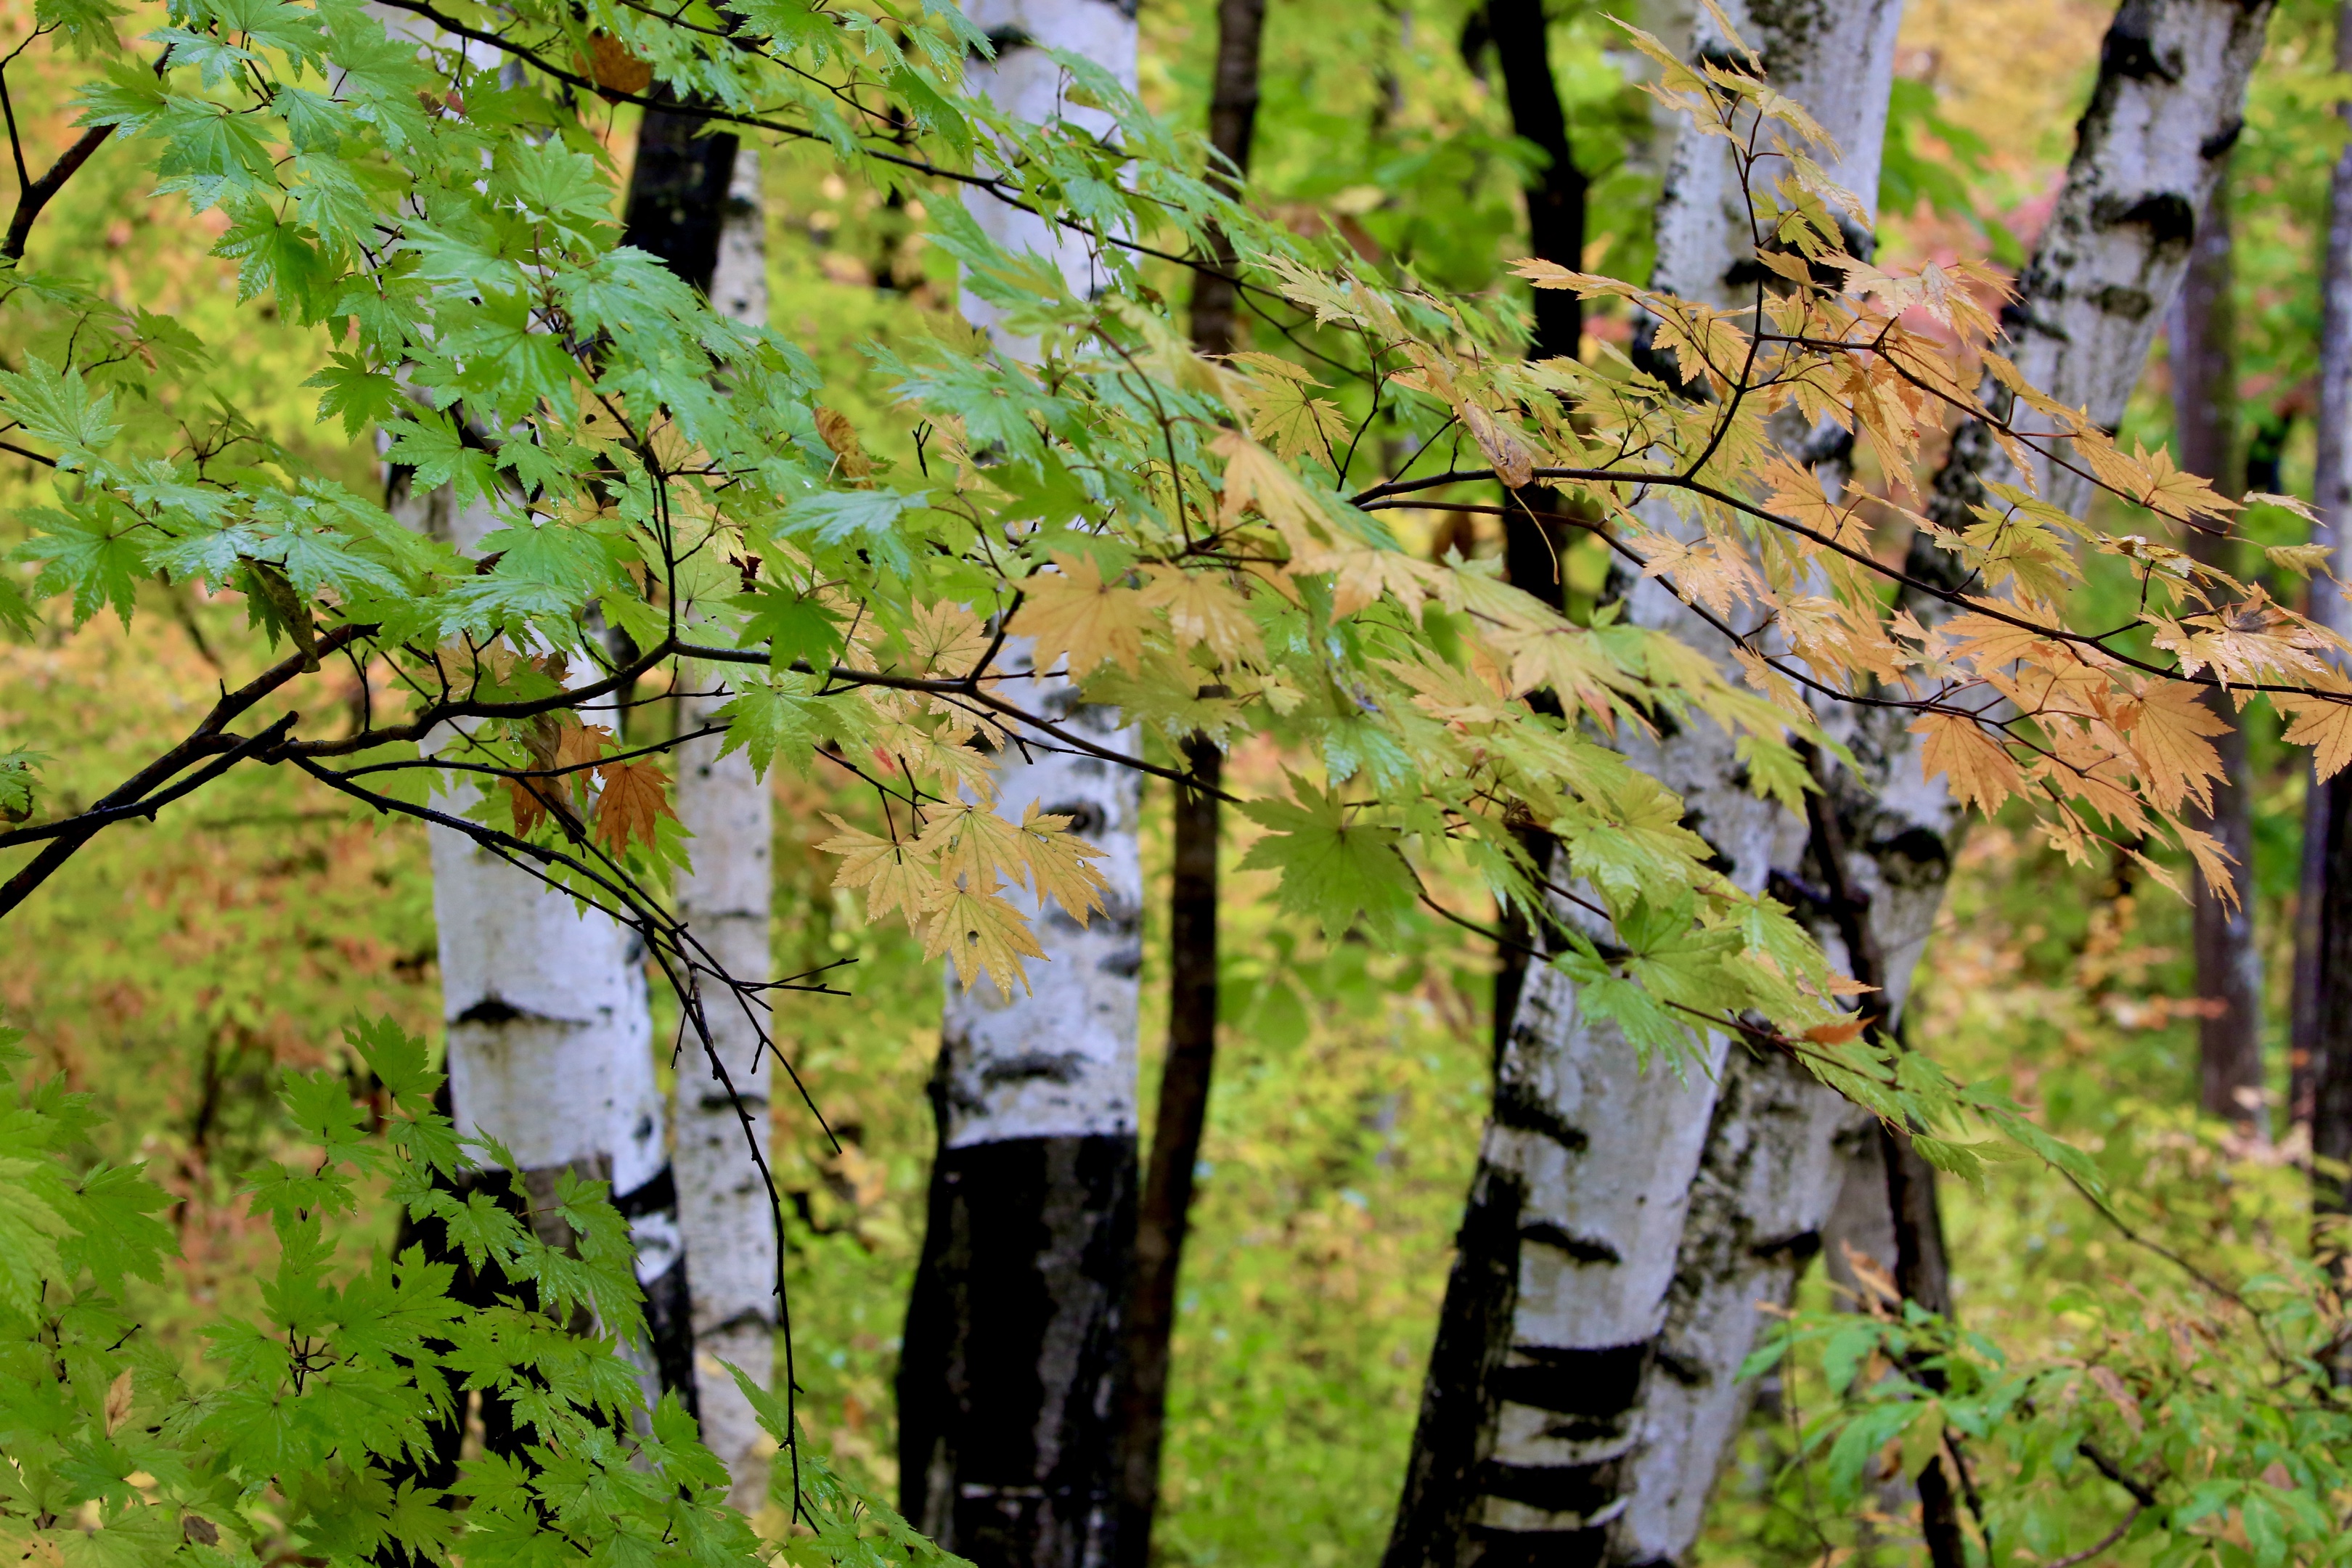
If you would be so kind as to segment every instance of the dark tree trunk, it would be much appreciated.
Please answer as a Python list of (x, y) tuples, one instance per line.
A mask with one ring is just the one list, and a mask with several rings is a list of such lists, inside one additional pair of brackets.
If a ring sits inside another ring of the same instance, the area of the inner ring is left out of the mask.
[(712, 282), (738, 141), (732, 133), (696, 134), (709, 121), (649, 108), (641, 124), (625, 211), (624, 244), (650, 252), (700, 292), (708, 293)]
[[(2321, 999), (2311, 1122), (2314, 1157), (2312, 1200), (2315, 1215), (2335, 1224), (2352, 1214), (2352, 1178), (2343, 1172), (2352, 1161), (2352, 793), (2341, 782), (2324, 794), (2326, 871), (2320, 917), (2318, 985)], [(2352, 1274), (2346, 1262), (2352, 1237), (2339, 1230), (2317, 1237), (2323, 1255), (2334, 1255), (2339, 1289)], [(2352, 1385), (2352, 1349), (2338, 1348), (2332, 1369), (2338, 1385)]]
[[(1136, 1229), (1132, 1271), (1125, 1310), (1123, 1377), (1118, 1413), (1119, 1562), (1127, 1568), (1147, 1564), (1160, 1481), (1177, 1288), (1213, 1068), (1218, 999), (1218, 904), (1219, 802), (1213, 794), (1180, 789), (1176, 799), (1171, 916), (1171, 972), (1169, 1041)], [(1207, 737), (1196, 735), (1184, 748), (1192, 774), (1213, 790), (1220, 783), (1223, 754)]]
[[(1260, 93), (1259, 60), (1265, 0), (1220, 0), (1218, 45), (1210, 110), (1209, 141), (1224, 162), (1211, 166), (1210, 179), (1235, 192), (1248, 165)], [(1221, 233), (1215, 237), (1216, 270), (1195, 273), (1191, 305), (1191, 321), (1194, 346), (1206, 354), (1228, 354), (1239, 345), (1236, 315), (1237, 291), (1231, 275), (1234, 259)]]
[[(2344, 858), (2342, 837), (2332, 828), (2341, 813), (2333, 797), (2347, 791), (2341, 776), (2326, 784), (2313, 778), (2306, 803), (2301, 901), (2305, 916), (2298, 922), (2298, 982), (2309, 977), (2307, 992), (2299, 985), (2292, 1051), (2291, 1115), (2312, 1114), (2315, 1150), (2324, 1136), (2341, 1139), (2352, 1134), (2320, 1131), (2317, 1105), (2323, 1084), (2352, 1071), (2352, 1062), (2326, 1059), (2352, 1017), (2352, 966), (2330, 962), (2331, 943), (2345, 940), (2327, 931), (2328, 911), (2352, 900), (2352, 863)], [(2334, 546), (2333, 570), (2340, 579), (2352, 570), (2352, 146), (2346, 147), (2332, 172), (2323, 279), (2314, 502), (2321, 521), (2313, 537)], [(2314, 580), (2310, 607), (2312, 616), (2341, 633), (2352, 626), (2352, 609), (2328, 584)], [(2337, 10), (2336, 68), (2352, 70), (2352, 2)], [(2338, 116), (2352, 122), (2352, 103), (2338, 102)]]
[[(1525, 189), (1530, 253), (1536, 258), (1580, 269), (1585, 241), (1588, 181), (1576, 163), (1567, 118), (1550, 67), (1547, 22), (1541, 0), (1489, 0), (1485, 14), (1515, 132), (1540, 151), (1546, 164)], [(1505, 521), (1505, 569), (1510, 583), (1550, 604), (1564, 602), (1560, 530), (1539, 519), (1559, 510), (1553, 491), (1532, 486), (1521, 493)], [(1579, 356), (1584, 302), (1572, 289), (1534, 290), (1534, 326), (1528, 351), (1534, 360)]]
[[(2200, 1100), (2201, 1108), (2266, 1137), (2270, 1122), (2259, 1101), (2265, 1084), (2263, 1053), (2262, 967), (2252, 904), (2252, 807), (2245, 734), (2228, 700), (2210, 693), (2208, 701), (2230, 727), (2214, 740), (2223, 765), (2210, 817), (2198, 825), (2219, 838), (2237, 870), (2234, 900), (2196, 876), (2193, 895), (2193, 942), (2199, 998), (2208, 1010), (2200, 1024)], [(2216, 184), (2196, 235), (2172, 324), (2172, 370), (2179, 459), (2183, 468), (2210, 479), (2224, 496), (2242, 492), (2236, 437), (2234, 323), (2229, 190), (2226, 174)], [(2184, 542), (2192, 558), (2234, 574), (2239, 572), (2238, 549), (2217, 520), (2214, 531), (2189, 528)]]
[[(1194, 735), (1184, 747), (1188, 768), (1207, 788), (1176, 792), (1171, 912), (1171, 968), (1170, 1032), (1124, 1308), (1121, 1377), (1117, 1420), (1118, 1559), (1123, 1568), (1141, 1568), (1148, 1563), (1162, 1463), (1171, 1342), (1182, 1254), (1213, 1068), (1218, 1004), (1218, 859), (1222, 819), (1215, 790), (1222, 777), (1222, 752), (1207, 736)], [(1248, 169), (1260, 93), (1260, 58), (1265, 0), (1222, 0), (1208, 134), (1220, 160), (1210, 177), (1236, 194)], [(1215, 237), (1219, 271), (1196, 273), (1190, 316), (1194, 346), (1204, 354), (1228, 354), (1238, 346), (1234, 257), (1221, 233)]]
[[(1016, 1138), (941, 1149), (932, 1182), (926, 1237), (908, 1321), (898, 1388), (901, 1511), (938, 1543), (982, 1568), (1101, 1568), (1114, 1561), (1113, 1424), (1118, 1312), (1135, 1206), (1133, 1141), (1108, 1137)], [(1065, 1343), (1066, 1325), (1077, 1328), (1077, 1342)]]
[[(2327, 790), (2324, 836), (2326, 872), (2320, 914), (2319, 987), (2324, 1002), (2321, 1011), (2314, 1100), (2313, 1148), (2315, 1157), (2339, 1162), (2352, 1161), (2352, 790)], [(2352, 1214), (2352, 1177), (2314, 1171), (2314, 1206), (2318, 1212), (2334, 1215)]]
[[(1461, 1542), (1480, 1539), (1469, 1515), (1482, 1491), (1478, 1481), (1509, 1352), (1518, 1286), (1518, 1240), (1524, 1194), (1506, 1173), (1487, 1171), (1474, 1189), (1464, 1219), (1426, 1379), (1419, 1424), (1392, 1537), (1383, 1561), (1388, 1568), (1417, 1568), (1454, 1561)], [(1594, 1531), (1591, 1545), (1597, 1551), (1603, 1531)]]
[[(1546, 165), (1525, 189), (1530, 255), (1580, 269), (1585, 241), (1588, 181), (1576, 163), (1566, 115), (1550, 67), (1547, 22), (1541, 0), (1491, 0), (1465, 25), (1462, 48), (1474, 66), (1490, 45), (1499, 66), (1514, 132), (1543, 153)], [(1561, 510), (1560, 498), (1548, 487), (1531, 486), (1510, 496), (1504, 520), (1504, 567), (1507, 581), (1555, 607), (1566, 602), (1563, 529), (1550, 519)], [(1493, 1005), (1495, 1056), (1499, 1061), (1523, 986), (1533, 928), (1528, 911), (1515, 907), (1504, 911), (1500, 926), (1507, 940), (1498, 955)], [(1528, 352), (1534, 360), (1580, 355), (1584, 301), (1570, 289), (1534, 290), (1534, 325)], [(1539, 867), (1549, 860), (1549, 836), (1531, 831), (1522, 835), (1522, 846)]]

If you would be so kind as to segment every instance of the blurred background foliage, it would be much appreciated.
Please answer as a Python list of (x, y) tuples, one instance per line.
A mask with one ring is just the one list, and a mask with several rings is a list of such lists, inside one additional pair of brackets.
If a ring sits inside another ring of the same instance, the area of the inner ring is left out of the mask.
[[(1225, 876), (1225, 1030), (1181, 1303), (1163, 1543), (1172, 1563), (1369, 1563), (1384, 1542), (1487, 1091), (1489, 952), (1428, 922), (1381, 950), (1286, 925), (1263, 899), (1270, 879), (1231, 870), (1254, 830), (1236, 823)], [(340, 1063), (341, 1021), (383, 1012), (425, 1029), (438, 1012), (429, 879), (416, 832), (351, 817), (285, 776), (248, 768), (163, 818), (106, 836), (10, 921), (0, 1016), (115, 1114), (110, 1130), (175, 1196), (184, 1261), (146, 1311), (173, 1334), (252, 1290), (268, 1241), (235, 1198), (237, 1174), (262, 1155), (272, 1073)], [(2100, 1159), (2133, 1222), (2212, 1267), (2242, 1274), (2305, 1234), (2296, 1141), (2252, 1150), (2195, 1120), (2195, 1008), (2183, 902), (2121, 866), (2076, 867), (1999, 824), (1973, 834), (1924, 976), (1913, 1037), (1961, 1078), (1994, 1078)], [(848, 1000), (810, 998), (781, 1021), (780, 1039), (845, 1146), (828, 1153), (804, 1105), (779, 1097), (776, 1142), (791, 1213), (795, 1358), (813, 1433), (850, 1472), (886, 1493), (896, 1477), (890, 1379), (922, 1218), (941, 984), (905, 932), (865, 926), (815, 848), (827, 810), (856, 820), (866, 804), (777, 772), (778, 972), (847, 959)], [(1451, 289), (1500, 290), (1519, 235), (1517, 183), (1533, 153), (1510, 135), (1490, 58), (1463, 0), (1273, 0), (1254, 189), (1268, 208)], [(1899, 262), (1971, 253), (2016, 263), (2048, 210), (2111, 9), (2093, 0), (1911, 0), (1888, 139), (1881, 254)], [(2340, 145), (2330, 5), (2283, 5), (2234, 163), (2242, 437), (2264, 464), (2256, 487), (2309, 493), (2315, 288), (2327, 170)], [(927, 193), (856, 185), (814, 163), (773, 160), (766, 169), (772, 321), (814, 354), (871, 448), (909, 461), (915, 451), (864, 356), (954, 308), (953, 268), (924, 243)], [(201, 221), (139, 189), (127, 160), (100, 158), (41, 230), (40, 262), (105, 279), (121, 302), (178, 312), (226, 347), (209, 385), (219, 403), (358, 489), (377, 483), (372, 453), (311, 419), (317, 340), (236, 299), (227, 263), (190, 263)], [(66, 810), (100, 795), (231, 676), (214, 657), (241, 607), (152, 585), (161, 616), (0, 649), (0, 725), (13, 743), (72, 758), (47, 775)], [(2041, 1171), (2011, 1165), (1946, 1196), (1961, 1321), (2023, 1353), (2061, 1351), (2085, 1328), (2063, 1286), (2170, 1290), (2179, 1276)], [(1650, 116), (1601, 5), (1563, 0), (1553, 57), (1594, 201), (1587, 267), (1640, 279), (1649, 269)], [(1821, 1373), (1801, 1359), (1776, 1373), (1704, 1551), (1720, 1564), (1818, 1561), (1832, 1529), (1802, 1468), (1783, 1468)], [(2256, 732), (2260, 837), (2252, 887), (2264, 935), (2274, 1043), (2284, 1038), (2303, 782), (2271, 733)], [(1143, 91), (1160, 113), (1200, 124), (1215, 27), (1213, 0), (1146, 0)], [(37, 143), (65, 135), (58, 72), (17, 67), (16, 109)], [(1492, 521), (1434, 511), (1411, 518), (1431, 542), (1493, 552)], [(1148, 947), (1145, 1083), (1155, 1083), (1166, 932), (1155, 922)], [(2158, 442), (2171, 425), (2162, 363), (2152, 366), (2126, 432)], [(2082, 609), (2122, 608), (2127, 584), (2094, 566)], [(1164, 890), (1169, 850), (1157, 805), (1147, 867)], [(1868, 1524), (1843, 1520), (1834, 1549), (1874, 1550)], [(0, 0), (0, 28), (25, 31), (29, 0)], [(0, 507), (16, 501), (23, 467), (0, 460)], [(633, 125), (620, 113), (608, 145), (625, 171)], [(2276, 511), (2257, 525), (2286, 542), (2302, 525)], [(1231, 767), (1270, 773), (1277, 760), (1244, 752)], [(661, 693), (631, 722), (667, 724)]]

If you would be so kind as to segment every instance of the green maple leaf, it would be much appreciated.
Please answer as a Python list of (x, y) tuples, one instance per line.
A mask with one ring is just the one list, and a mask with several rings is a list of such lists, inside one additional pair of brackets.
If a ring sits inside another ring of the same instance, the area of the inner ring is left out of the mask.
[(1418, 886), (1399, 848), (1400, 837), (1394, 829), (1354, 820), (1336, 792), (1327, 795), (1293, 775), (1293, 788), (1300, 805), (1267, 799), (1243, 805), (1244, 814), (1275, 831), (1254, 844), (1240, 864), (1243, 868), (1276, 869), (1283, 873), (1276, 898), (1283, 908), (1320, 921), (1328, 938), (1336, 939), (1360, 918), (1375, 933), (1391, 934), (1418, 900)]
[(45, 563), (31, 593), (36, 600), (70, 590), (74, 594), (77, 627), (102, 608), (112, 606), (128, 627), (133, 611), (138, 581), (148, 570), (143, 549), (130, 531), (138, 520), (126, 512), (118, 520), (111, 508), (100, 500), (86, 512), (69, 512), (48, 508), (31, 508), (19, 514), (36, 531), (33, 537), (16, 547), (13, 557)]
[(764, 642), (770, 646), (772, 665), (780, 669), (804, 660), (814, 671), (828, 669), (843, 642), (839, 616), (811, 596), (782, 589), (763, 589), (735, 597), (730, 603), (749, 613), (737, 638), (737, 647), (751, 647)]
[(28, 357), (23, 372), (0, 372), (0, 417), (19, 423), (29, 436), (59, 447), (58, 463), (63, 468), (86, 468), (97, 450), (111, 442), (121, 427), (112, 421), (113, 401), (111, 393), (93, 394), (79, 370), (61, 371), (38, 355)]

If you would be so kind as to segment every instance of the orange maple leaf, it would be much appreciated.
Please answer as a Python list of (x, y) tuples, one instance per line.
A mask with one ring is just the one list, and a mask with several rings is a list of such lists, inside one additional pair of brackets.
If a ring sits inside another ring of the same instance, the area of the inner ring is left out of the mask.
[(639, 839), (650, 849), (656, 842), (656, 821), (664, 816), (677, 820), (667, 798), (666, 780), (658, 765), (650, 761), (605, 763), (595, 770), (603, 787), (595, 816), (595, 834), (614, 854), (625, 854), (632, 841)]

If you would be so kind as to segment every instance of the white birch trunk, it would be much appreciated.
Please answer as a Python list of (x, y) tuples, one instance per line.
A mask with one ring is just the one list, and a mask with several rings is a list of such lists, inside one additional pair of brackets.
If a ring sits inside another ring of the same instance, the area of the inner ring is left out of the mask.
[[(1714, 1485), (1753, 1400), (1753, 1387), (1737, 1376), (1763, 1324), (1759, 1304), (1785, 1305), (1832, 1211), (1842, 1174), (1832, 1141), (1860, 1120), (1847, 1103), (1794, 1064), (1735, 1049), (1727, 1062), (1689, 1194), (1664, 1324), (1641, 1390), (1626, 1510), (1612, 1534), (1612, 1560), (1633, 1563), (1679, 1559), (1696, 1542)], [(1838, 147), (1822, 167), (1874, 216), (1902, 5), (1899, 0), (1754, 0), (1732, 19), (1762, 57), (1769, 79), (1808, 108)], [(1684, 134), (1674, 164), (1683, 189), (1671, 186), (1660, 210), (1660, 279), (1666, 287), (1733, 304), (1743, 269), (1753, 267), (1745, 205), (1721, 141)], [(1803, 826), (1785, 824), (1770, 864), (1786, 868), (1801, 858)], [(1873, 236), (1849, 223), (1848, 248), (1869, 255)], [(1780, 437), (1790, 447), (1804, 445), (1808, 433), (1793, 424)], [(1688, 636), (1704, 647), (1717, 640), (1703, 630)], [(1683, 192), (1717, 192), (1713, 202)], [(1694, 164), (1717, 171), (1703, 180)]]
[[(752, 1512), (766, 1500), (770, 1441), (727, 1367), (739, 1368), (762, 1388), (773, 1383), (775, 1357), (777, 1247), (775, 1212), (761, 1171), (771, 1136), (772, 1052), (761, 1048), (762, 1026), (723, 987), (705, 986), (705, 1016), (727, 1078), (722, 1082), (689, 1030), (675, 1067), (675, 1157), (679, 1225), (692, 1265), (688, 1279), (698, 1409), (703, 1440), (729, 1467), (733, 1504)], [(677, 808), (689, 835), (693, 868), (675, 885), (679, 918), (720, 969), (737, 980), (765, 980), (771, 973), (772, 798), (741, 751), (721, 757), (722, 736), (688, 740), (677, 752)], [(736, 152), (710, 293), (714, 307), (732, 319), (763, 326), (767, 312), (763, 209), (757, 150), (746, 143)], [(698, 691), (681, 705), (684, 730), (701, 729), (731, 696), (718, 668), (696, 668), (688, 678)]]
[[(566, 1167), (607, 1180), (616, 1199), (635, 1193), (658, 1178), (667, 1161), (662, 1103), (655, 1076), (642, 942), (637, 933), (598, 910), (587, 910), (455, 830), (436, 826), (429, 832), (454, 1121), (461, 1132), (493, 1137), (509, 1148), (526, 1189)], [(394, 514), (471, 553), (497, 522), (485, 506), (455, 507), (446, 486), (424, 496), (395, 499)], [(675, 1214), (657, 1208), (630, 1220), (639, 1282), (650, 1285), (680, 1260)], [(459, 816), (478, 798), (478, 786), (462, 784), (434, 799), (435, 809)], [(462, 756), (462, 733), (446, 726), (426, 740), (429, 751)], [(575, 666), (573, 679), (593, 679), (593, 668)]]
[[(2230, 0), (2125, 0), (2102, 47), (2101, 69), (2053, 214), (2018, 286), (2021, 300), (2003, 314), (2008, 351), (2031, 382), (2111, 429), (2121, 417), (2165, 314), (2187, 271), (2195, 231), (2242, 124), (2244, 96), (2272, 6)], [(1924, 778), (1919, 744), (1900, 711), (1843, 707), (1823, 715), (1863, 765), (1859, 776), (1840, 768), (1829, 777), (1828, 802), (1843, 826), (1848, 881), (1869, 901), (1863, 918), (1885, 966), (1891, 1016), (1896, 1017), (1939, 907), (1963, 822), (1942, 781)], [(1831, 1269), (1843, 1273), (1842, 1243), (1892, 1265), (1893, 1231), (1885, 1215), (1884, 1166), (1875, 1139), (1850, 1142), (1837, 1225), (1827, 1237)], [(1958, 431), (1927, 510), (1943, 528), (1969, 527), (1990, 482), (2013, 482), (2018, 476), (1979, 426)], [(1957, 586), (1956, 558), (1916, 538), (1906, 564), (1913, 576)], [(2074, 510), (2090, 499), (2079, 480), (2042, 477), (2046, 496)], [(1943, 600), (1906, 590), (1903, 604), (1928, 626), (1953, 612)]]
[[(460, 1131), (495, 1137), (511, 1152), (525, 1192), (550, 1193), (552, 1173), (566, 1167), (606, 1179), (622, 1206), (659, 1177), (667, 1162), (662, 1105), (651, 1057), (651, 1025), (639, 936), (610, 917), (577, 905), (453, 829), (429, 828), (453, 1117)], [(388, 504), (403, 521), (471, 553), (498, 523), (485, 504), (457, 507), (450, 486), (416, 495), (401, 480)], [(651, 1292), (683, 1257), (674, 1207), (653, 1206), (630, 1217), (637, 1278)], [(410, 13), (370, 5), (389, 34), (425, 47), (448, 43), (436, 27)], [(471, 68), (492, 68), (507, 58), (495, 46), (469, 39), (459, 46)], [(475, 800), (478, 786), (461, 785), (433, 801), (436, 809), (457, 816)], [(459, 730), (446, 726), (426, 739), (428, 752), (462, 745)], [(573, 680), (593, 679), (595, 672), (574, 663)], [(660, 1392), (647, 1366), (647, 1397)]]
[[(1073, 829), (1108, 854), (1096, 864), (1109, 884), (1106, 911), (1084, 928), (1055, 906), (1038, 911), (1037, 935), (1049, 958), (1024, 961), (1030, 990), (1008, 1002), (990, 984), (966, 990), (948, 968), (941, 1071), (943, 1148), (1018, 1138), (1135, 1135), (1141, 882), (1136, 836), (1139, 793), (1134, 775), (1090, 759), (1043, 752), (1027, 762), (1014, 750), (1001, 759), (998, 812), (1017, 819), (1029, 801), (1074, 816)], [(1131, 89), (1136, 81), (1137, 27), (1133, 5), (1110, 0), (974, 0), (966, 10), (996, 44), (996, 58), (970, 66), (969, 81), (999, 107), (1034, 123), (1063, 121), (1101, 136), (1114, 130), (1108, 115), (1066, 102), (1067, 79), (1043, 48), (1058, 48), (1093, 60)], [(1050, 256), (1081, 295), (1095, 292), (1104, 279), (1087, 241), (977, 191), (966, 198), (976, 221), (1007, 249)], [(1051, 677), (1008, 682), (1006, 692), (1107, 746), (1133, 754), (1140, 738), (1110, 710), (1081, 705), (1072, 683)], [(968, 292), (960, 303), (967, 320), (995, 335), (1002, 352), (1025, 359), (1035, 345), (996, 331), (997, 310)], [(1016, 638), (1001, 660), (1007, 669), (1029, 669), (1027, 649)]]
[[(1029, 991), (1008, 1001), (985, 983), (967, 992), (949, 969), (934, 1098), (940, 1136), (921, 1261), (910, 1303), (899, 1384), (902, 1510), (944, 1546), (982, 1563), (1082, 1568), (1111, 1561), (1117, 1517), (1109, 1453), (1119, 1301), (1132, 1245), (1141, 879), (1136, 838), (1139, 793), (1134, 774), (1097, 759), (1014, 748), (1002, 757), (995, 810), (1017, 818), (1029, 801), (1073, 817), (1073, 830), (1104, 852), (1105, 907), (1085, 928), (1055, 905), (1032, 910), (1045, 960), (1025, 963)], [(999, 106), (1032, 122), (1066, 121), (1100, 136), (1114, 131), (1108, 115), (1068, 103), (1065, 73), (1043, 47), (1080, 54), (1133, 89), (1137, 36), (1132, 0), (974, 0), (966, 9), (996, 45), (994, 60), (971, 62), (970, 81)], [(982, 193), (967, 194), (968, 210), (1001, 245), (1052, 258), (1079, 294), (1095, 293), (1106, 277), (1086, 241)], [(1101, 745), (1132, 754), (1139, 739), (1112, 709), (1082, 703), (1075, 684), (1051, 674), (1011, 680), (999, 690)], [(1008, 358), (1026, 360), (1037, 345), (1001, 331), (998, 312), (967, 292), (961, 308)], [(1029, 648), (1018, 638), (1002, 649), (1001, 668), (1028, 672)]]
[[(1432, 1386), (1389, 1568), (1563, 1553), (1631, 1563), (1672, 1559), (1689, 1546), (1744, 1399), (1733, 1375), (1753, 1338), (1759, 1271), (1793, 1275), (1835, 1192), (1827, 1135), (1846, 1115), (1834, 1098), (1710, 1038), (1702, 1072), (1641, 1071), (1618, 1030), (1580, 1016), (1572, 982), (1549, 965), (1529, 973), (1505, 1048), (1465, 1237), (1510, 1228), (1517, 1261), (1484, 1289), (1508, 1300), (1507, 1324), (1459, 1310), (1453, 1295), (1475, 1293), (1479, 1268), (1458, 1265), (1440, 1336), (1486, 1334), (1484, 1353), (1457, 1352), (1489, 1385), (1473, 1408), (1450, 1414)], [(1731, 15), (1777, 86), (1807, 103), (1840, 145), (1832, 174), (1873, 199), (1900, 9), (1895, 0), (1761, 0)], [(1688, 825), (1719, 853), (1727, 877), (1751, 892), (1802, 848), (1803, 824), (1748, 793), (1729, 735), (1700, 721), (1625, 748), (1636, 765), (1683, 796)], [(1753, 295), (1751, 227), (1735, 164), (1722, 141), (1679, 132), (1657, 217), (1657, 288), (1727, 307)], [(1729, 657), (1719, 636), (1654, 579), (1642, 579), (1626, 594), (1627, 618)], [(1726, 43), (1702, 17), (1690, 37), (1692, 54), (1718, 53)], [(1661, 505), (1651, 525), (1681, 527)]]
[[(2263, 47), (2270, 0), (2125, 0), (2103, 43), (2100, 72), (2060, 195), (2019, 287), (2022, 303), (2005, 318), (2011, 356), (2030, 383), (2110, 429), (2119, 420), (2167, 310), (2186, 273), (2197, 225), (2242, 125), (2246, 84)], [(2086, 480), (2042, 464), (2039, 478), (2044, 498), (2077, 514), (2093, 494)], [(2005, 472), (1979, 458), (1978, 474), (1999, 480)], [(2046, 428), (2029, 410), (2019, 427)]]

